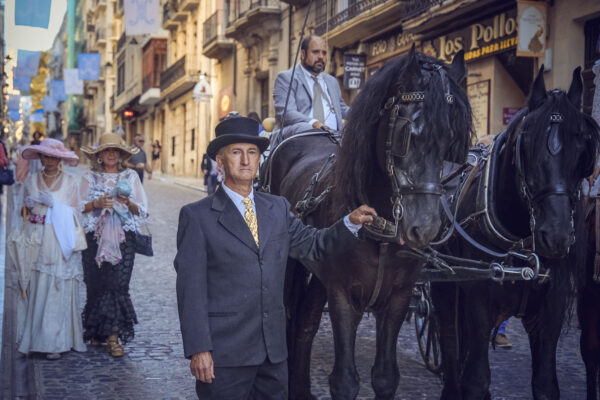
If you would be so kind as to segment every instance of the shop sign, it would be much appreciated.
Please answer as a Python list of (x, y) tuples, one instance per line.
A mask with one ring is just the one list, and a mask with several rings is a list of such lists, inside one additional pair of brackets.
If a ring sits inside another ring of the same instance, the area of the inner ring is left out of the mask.
[(478, 138), (489, 134), (489, 108), (490, 86), (490, 80), (484, 80), (471, 84), (467, 85), (467, 93), (473, 116), (473, 128)]
[(228, 87), (222, 89), (219, 94), (219, 102), (218, 115), (219, 119), (224, 118), (232, 110), (233, 96), (233, 91), (232, 87)]
[(546, 45), (546, 25), (547, 7), (546, 3), (530, 1), (518, 0), (518, 27), (519, 25), (518, 39), (517, 56), (522, 57), (543, 57)]
[(424, 42), (423, 46), (423, 50), (427, 50), (427, 54), (440, 59), (446, 62), (451, 62), (455, 54), (461, 50), (465, 51), (465, 61), (472, 61), (492, 55), (513, 48), (517, 46), (517, 34), (516, 9), (512, 9), (479, 22), (459, 31), (455, 32)]
[(403, 32), (399, 33), (395, 33), (385, 38), (370, 43), (368, 53), (369, 58), (379, 58), (384, 56), (398, 53), (409, 49), (412, 43), (416, 41), (416, 35), (409, 32)]
[(345, 89), (357, 89), (361, 88), (365, 81), (366, 55), (362, 54), (344, 54), (344, 73), (343, 84)]
[(512, 119), (518, 112), (521, 108), (511, 107), (505, 107), (504, 106), (502, 115), (503, 125), (508, 125)]

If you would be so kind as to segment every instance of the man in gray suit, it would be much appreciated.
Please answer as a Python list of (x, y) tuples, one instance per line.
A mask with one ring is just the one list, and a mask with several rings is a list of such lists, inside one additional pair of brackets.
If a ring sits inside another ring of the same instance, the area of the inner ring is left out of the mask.
[(216, 127), (216, 138), (209, 144), (207, 152), (225, 173), (225, 180), (215, 194), (183, 207), (180, 212), (177, 239), (177, 253), (174, 263), (177, 274), (177, 300), (185, 356), (189, 359), (191, 372), (196, 378), (196, 391), (200, 399), (238, 400), (243, 399), (287, 399), (287, 369), (286, 324), (283, 300), (283, 289), (287, 257), (313, 261), (341, 252), (356, 244), (356, 233), (364, 223), (371, 223), (376, 211), (363, 205), (329, 228), (319, 230), (305, 225), (290, 212), (290, 204), (282, 197), (253, 191), (252, 183), (257, 171), (260, 155), (269, 144), (268, 139), (258, 136), (258, 122), (248, 118), (239, 117), (225, 120)]
[(273, 97), (276, 114), (276, 125), (272, 141), (274, 149), (283, 140), (296, 134), (325, 126), (335, 131), (342, 131), (342, 119), (346, 118), (350, 108), (344, 102), (338, 82), (336, 78), (324, 72), (327, 58), (327, 48), (324, 40), (318, 36), (309, 36), (301, 42), (301, 66), (295, 69), (294, 76), (286, 112), (282, 123), (282, 118), (292, 75), (292, 69), (279, 73), (275, 81)]

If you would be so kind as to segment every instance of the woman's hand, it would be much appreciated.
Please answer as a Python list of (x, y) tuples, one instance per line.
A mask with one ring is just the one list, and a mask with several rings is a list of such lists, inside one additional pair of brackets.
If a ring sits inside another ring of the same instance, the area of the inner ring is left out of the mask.
[(129, 197), (124, 195), (118, 195), (116, 200), (124, 204), (128, 207), (128, 209), (132, 214), (139, 215), (139, 209), (136, 203), (132, 201), (131, 201)]
[(129, 207), (131, 202), (131, 201), (128, 196), (124, 195), (118, 195), (116, 200), (123, 204)]
[(103, 196), (95, 200), (94, 200), (93, 204), (94, 208), (98, 208), (103, 209), (108, 208), (112, 208), (114, 204), (114, 199), (110, 197), (108, 193), (105, 193)]

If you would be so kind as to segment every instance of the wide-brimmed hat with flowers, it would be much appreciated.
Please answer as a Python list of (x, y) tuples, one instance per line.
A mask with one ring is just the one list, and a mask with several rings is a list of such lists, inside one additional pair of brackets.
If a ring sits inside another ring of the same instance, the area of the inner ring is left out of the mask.
[(119, 150), (124, 160), (128, 158), (140, 150), (136, 147), (132, 147), (127, 145), (123, 139), (118, 135), (112, 133), (108, 133), (101, 136), (99, 140), (99, 144), (95, 146), (90, 147), (86, 146), (81, 147), (82, 152), (91, 159), (95, 159), (101, 151), (108, 149), (115, 149)]
[(62, 142), (58, 140), (50, 138), (46, 138), (39, 144), (25, 146), (22, 151), (22, 155), (23, 159), (31, 160), (34, 159), (39, 159), (40, 153), (51, 157), (59, 158), (69, 165), (74, 166), (78, 164), (79, 160), (78, 156), (73, 151), (67, 150)]

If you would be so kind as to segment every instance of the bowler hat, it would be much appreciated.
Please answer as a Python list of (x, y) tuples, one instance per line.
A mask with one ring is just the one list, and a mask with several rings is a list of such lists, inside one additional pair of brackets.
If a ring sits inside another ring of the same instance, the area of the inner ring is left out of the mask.
[(214, 160), (219, 149), (230, 144), (237, 143), (251, 143), (257, 145), (261, 153), (265, 151), (270, 142), (268, 138), (259, 136), (259, 124), (255, 120), (244, 117), (232, 117), (220, 122), (215, 129), (215, 134), (216, 138), (209, 143), (207, 150), (208, 155)]

